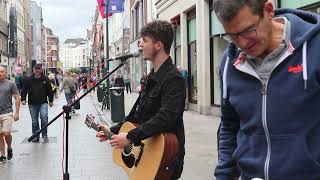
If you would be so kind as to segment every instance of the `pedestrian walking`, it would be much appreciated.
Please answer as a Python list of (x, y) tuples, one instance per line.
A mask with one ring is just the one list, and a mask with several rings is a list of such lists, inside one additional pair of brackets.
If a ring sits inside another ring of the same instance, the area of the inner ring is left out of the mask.
[[(2, 163), (6, 162), (6, 159), (10, 160), (13, 156), (12, 139), (11, 130), (12, 132), (12, 125), (14, 121), (18, 121), (19, 119), (20, 103), (20, 95), (18, 90), (14, 82), (7, 80), (6, 77), (7, 72), (5, 67), (1, 66), (0, 67), (0, 154), (1, 152), (0, 159), (0, 163)], [(15, 111), (13, 114), (12, 101), (12, 97), (14, 97), (15, 101)], [(5, 143), (7, 146), (7, 155), (6, 157), (5, 150)]]
[(58, 93), (57, 88), (59, 87), (56, 80), (55, 75), (53, 73), (49, 73), (48, 78), (51, 84), (52, 90), (53, 93), (55, 98), (58, 98)]
[(273, 180), (320, 180), (320, 145), (319, 141), (320, 133), (320, 85), (320, 15), (315, 13), (292, 9), (275, 9), (271, 1), (265, 0), (214, 0), (214, 7), (215, 13), (225, 29), (224, 37), (230, 40), (229, 45), (223, 56), (221, 66), (222, 83), (221, 120), (219, 136), (219, 158), (215, 173), (217, 180), (235, 179), (248, 180), (254, 179)]
[[(95, 86), (97, 83), (97, 78), (96, 74), (93, 74), (93, 75), (90, 80), (90, 81), (91, 87), (90, 85), (91, 88)], [(93, 89), (90, 93), (90, 95), (94, 95), (92, 94), (95, 93), (95, 89), (97, 88), (93, 88)]]
[[(48, 122), (48, 100), (51, 108), (53, 105), (53, 95), (51, 84), (48, 78), (42, 74), (42, 64), (36, 64), (33, 68), (33, 73), (26, 81), (23, 85), (22, 89), (21, 96), (22, 105), (26, 105), (26, 97), (28, 94), (28, 101), (29, 109), (32, 121), (32, 134), (36, 133), (39, 129), (39, 114), (40, 116), (41, 124), (41, 128), (45, 126)], [(48, 137), (47, 128), (42, 131), (42, 137), (45, 143), (49, 141)], [(31, 141), (34, 142), (39, 142), (40, 138), (40, 134)]]
[[(64, 91), (66, 100), (66, 102), (70, 104), (72, 100), (72, 96), (73, 98), (76, 94), (76, 83), (74, 79), (69, 71), (65, 71), (64, 75), (64, 79), (61, 86), (60, 91), (60, 92)], [(73, 109), (72, 107), (72, 112), (75, 113), (74, 107)]]
[[(90, 74), (87, 74), (87, 79), (86, 77), (87, 81), (87, 90), (90, 90), (92, 86), (91, 83), (91, 78)], [(92, 93), (93, 92), (88, 93), (91, 95)]]
[(24, 71), (22, 75), (20, 85), (21, 85), (21, 89), (20, 93), (21, 95), (22, 88), (26, 80), (28, 79), (27, 72)]
[(87, 85), (88, 78), (87, 80), (87, 75), (83, 73), (80, 79), (81, 79), (81, 85), (83, 89), (83, 93), (86, 93), (88, 88)]
[(185, 82), (185, 88), (186, 86), (185, 90), (186, 92), (185, 105), (185, 110), (189, 109), (188, 108), (188, 74), (187, 70), (181, 67), (182, 66), (177, 66), (178, 69), (180, 73), (183, 77)]
[(59, 87), (60, 89), (63, 81), (63, 75), (62, 77), (61, 72), (59, 72), (56, 74), (56, 78), (58, 81)]
[(22, 84), (22, 75), (21, 77), (20, 73), (16, 73), (18, 74), (15, 76), (15, 81), (16, 87), (18, 88), (19, 94), (21, 92)]
[(118, 74), (114, 82), (114, 86), (117, 87), (124, 87), (125, 85), (123, 77), (119, 74)]
[(131, 93), (132, 92), (131, 89), (131, 84), (130, 75), (127, 73), (125, 73), (124, 77), (124, 81), (127, 94), (130, 92)]
[(144, 89), (147, 76), (147, 75), (144, 71), (143, 75), (140, 80), (140, 89), (139, 94), (141, 94), (141, 93)]

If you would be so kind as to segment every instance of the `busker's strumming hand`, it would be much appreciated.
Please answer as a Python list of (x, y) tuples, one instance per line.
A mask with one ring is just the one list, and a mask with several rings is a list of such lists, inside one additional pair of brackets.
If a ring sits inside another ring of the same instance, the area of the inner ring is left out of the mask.
[(127, 133), (119, 133), (118, 135), (114, 135), (112, 136), (112, 140), (110, 142), (111, 146), (117, 149), (123, 148), (124, 147), (130, 144), (132, 142), (128, 139), (127, 138)]

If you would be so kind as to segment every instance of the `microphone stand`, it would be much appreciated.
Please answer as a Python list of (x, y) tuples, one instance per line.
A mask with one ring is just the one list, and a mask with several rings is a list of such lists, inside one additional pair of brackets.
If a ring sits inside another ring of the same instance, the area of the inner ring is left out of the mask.
[(107, 74), (95, 85), (81, 96), (73, 101), (72, 102), (72, 103), (68, 105), (64, 105), (62, 109), (64, 110), (61, 112), (43, 127), (37, 131), (30, 137), (28, 139), (29, 143), (31, 141), (37, 136), (46, 128), (49, 126), (55, 121), (62, 115), (65, 113), (66, 129), (66, 137), (65, 156), (65, 171), (63, 176), (63, 180), (69, 180), (68, 163), (68, 139), (69, 119), (71, 119), (71, 118), (70, 114), (72, 106), (76, 103), (77, 103), (89, 93), (96, 87), (102, 83), (105, 80), (112, 74), (124, 65), (126, 61), (126, 59), (118, 59), (116, 60), (121, 60), (121, 62), (117, 67)]

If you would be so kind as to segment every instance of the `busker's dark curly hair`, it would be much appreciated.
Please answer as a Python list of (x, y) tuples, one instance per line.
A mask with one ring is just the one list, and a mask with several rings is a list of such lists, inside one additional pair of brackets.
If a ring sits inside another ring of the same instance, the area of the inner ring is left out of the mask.
[(167, 21), (159, 20), (157, 20), (147, 24), (141, 31), (141, 36), (144, 37), (150, 37), (155, 42), (161, 41), (164, 46), (165, 51), (168, 55), (170, 52), (171, 46), (173, 41), (174, 31), (173, 33), (173, 28), (172, 24)]

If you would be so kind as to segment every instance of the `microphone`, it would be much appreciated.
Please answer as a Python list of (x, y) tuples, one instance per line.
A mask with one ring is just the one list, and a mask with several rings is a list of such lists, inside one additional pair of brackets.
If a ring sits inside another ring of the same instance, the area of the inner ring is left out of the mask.
[(113, 59), (111, 60), (123, 60), (134, 57), (138, 57), (142, 54), (143, 50), (144, 49), (137, 49), (139, 50), (132, 52), (134, 53), (130, 53), (120, 56), (116, 57)]

